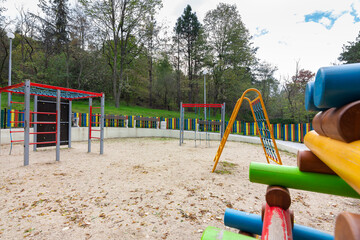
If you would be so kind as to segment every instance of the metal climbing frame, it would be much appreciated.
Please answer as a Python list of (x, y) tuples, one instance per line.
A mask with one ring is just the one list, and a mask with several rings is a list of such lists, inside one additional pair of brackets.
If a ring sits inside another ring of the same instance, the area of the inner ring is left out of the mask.
[[(221, 108), (221, 113), (220, 132), (220, 137), (222, 138), (224, 134), (225, 124), (225, 103), (221, 104), (186, 104), (181, 102), (180, 105), (180, 138), (179, 136), (180, 141), (179, 146), (180, 144), (180, 147), (184, 140), (184, 109), (189, 107), (191, 108), (195, 107), (200, 108), (205, 108), (205, 112), (206, 110), (206, 108)], [(195, 135), (194, 133), (195, 146), (196, 148), (196, 129), (197, 127), (195, 125)], [(205, 115), (205, 119), (204, 124), (209, 123), (207, 124), (211, 124), (209, 120), (208, 122)]]
[[(264, 103), (261, 94), (256, 88), (247, 89), (237, 101), (229, 122), (214, 159), (215, 163), (213, 167), (212, 172), (216, 171), (215, 170), (228, 137), (230, 133), (239, 110), (244, 99), (248, 101), (249, 103), (256, 126), (263, 148), (266, 158), (268, 163), (270, 163), (269, 159), (270, 159), (278, 164), (282, 165), (281, 158), (274, 138), (273, 133), (270, 129), (270, 124)], [(257, 93), (257, 97), (252, 100), (244, 96), (249, 92), (253, 92)]]
[[(104, 120), (104, 101), (105, 97), (104, 93), (97, 93), (85, 91), (54, 86), (30, 82), (30, 80), (26, 80), (25, 82), (1, 88), (0, 89), (0, 100), (1, 98), (1, 93), (4, 92), (20, 94), (24, 94), (24, 131), (15, 131), (18, 132), (24, 132), (24, 140), (15, 140), (18, 141), (24, 142), (24, 166), (29, 165), (29, 146), (33, 145), (51, 143), (56, 143), (56, 161), (60, 161), (60, 109), (61, 99), (65, 99), (69, 100), (69, 112), (71, 113), (71, 108), (72, 100), (99, 97), (101, 98), (101, 111), (100, 144), (100, 154), (103, 154), (103, 146), (104, 130), (103, 126)], [(34, 107), (34, 111), (30, 111), (30, 96), (33, 95), (35, 106), (37, 101), (37, 96), (56, 98), (56, 113), (43, 112), (39, 112)], [(34, 142), (30, 142), (30, 134), (38, 135), (39, 134), (55, 134), (56, 136), (55, 141), (47, 142), (37, 142), (37, 138), (34, 136)], [(56, 124), (56, 132), (37, 132), (36, 124)], [(39, 122), (37, 120), (37, 114), (56, 114), (56, 122), (49, 122), (45, 121)], [(69, 149), (71, 146), (71, 114), (69, 114)], [(30, 133), (30, 125), (34, 124), (34, 132)], [(34, 114), (34, 120), (30, 123), (30, 114)], [(33, 150), (37, 150), (35, 146)]]
[[(104, 127), (104, 100), (105, 99), (101, 98), (101, 102), (100, 107), (93, 107), (92, 104), (92, 98), (89, 98), (89, 125), (88, 144), (88, 152), (91, 152), (91, 139), (96, 139), (100, 140), (100, 154), (103, 154), (103, 143), (104, 133), (103, 135)], [(100, 129), (93, 129), (93, 124), (99, 124)], [(100, 114), (98, 113), (93, 114), (93, 109), (100, 109)], [(100, 132), (100, 136), (93, 136), (92, 132)], [(94, 116), (96, 120), (99, 116), (100, 117), (100, 121), (99, 123), (97, 119), (95, 122), (92, 119)]]

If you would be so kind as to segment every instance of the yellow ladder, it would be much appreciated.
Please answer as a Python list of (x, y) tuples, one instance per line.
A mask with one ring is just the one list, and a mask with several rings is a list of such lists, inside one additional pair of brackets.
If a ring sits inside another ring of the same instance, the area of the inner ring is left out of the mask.
[[(273, 134), (264, 103), (261, 94), (256, 88), (251, 88), (246, 90), (238, 100), (232, 113), (231, 117), (220, 144), (214, 159), (215, 163), (213, 167), (212, 172), (214, 172), (226, 143), (228, 137), (231, 131), (239, 110), (244, 99), (249, 102), (252, 113), (256, 126), (257, 131), (259, 135), (263, 148), (268, 164), (270, 159), (278, 164), (282, 165), (281, 159), (279, 153)], [(249, 92), (253, 92), (257, 93), (257, 97), (252, 100), (244, 96)]]

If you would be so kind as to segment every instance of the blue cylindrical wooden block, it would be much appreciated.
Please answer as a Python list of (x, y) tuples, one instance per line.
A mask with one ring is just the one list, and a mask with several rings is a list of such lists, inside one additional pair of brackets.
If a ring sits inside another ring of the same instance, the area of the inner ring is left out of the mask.
[(315, 106), (314, 101), (314, 87), (315, 81), (311, 81), (307, 83), (305, 91), (305, 109), (308, 111), (322, 111), (327, 109), (322, 109)]
[(314, 88), (314, 103), (317, 108), (325, 108), (340, 107), (346, 104), (360, 99), (360, 63), (350, 64), (320, 68), (317, 73), (316, 76)]
[[(224, 219), (224, 224), (229, 227), (235, 228), (245, 232), (253, 233), (254, 234), (261, 235), (262, 231), (262, 227), (263, 223), (260, 216), (253, 214), (240, 211), (228, 208), (227, 208), (225, 212)], [(293, 240), (333, 240), (334, 238), (333, 236), (327, 233), (322, 232), (312, 228), (308, 227), (302, 225), (294, 224), (293, 231)]]

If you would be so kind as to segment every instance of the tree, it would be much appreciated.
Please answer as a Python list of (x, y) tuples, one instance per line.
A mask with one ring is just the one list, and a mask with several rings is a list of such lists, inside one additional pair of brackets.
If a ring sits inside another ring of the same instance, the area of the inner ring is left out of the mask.
[(214, 102), (229, 101), (229, 100), (236, 101), (238, 94), (246, 89), (241, 89), (248, 86), (251, 80), (250, 67), (255, 63), (255, 54), (256, 50), (251, 45), (249, 33), (242, 22), (241, 17), (235, 5), (220, 3), (216, 9), (207, 12), (204, 21), (204, 27), (207, 34), (207, 45), (210, 53), (208, 56), (206, 61), (208, 66), (212, 71), (214, 87)]
[(156, 64), (156, 86), (157, 94), (160, 99), (162, 99), (162, 104), (166, 109), (170, 110), (170, 106), (171, 96), (176, 92), (176, 88), (173, 87), (177, 84), (175, 82), (175, 78), (173, 70), (171, 64), (167, 55), (163, 53), (161, 58)]
[(189, 92), (189, 102), (194, 102), (194, 88), (195, 86), (193, 77), (194, 75), (194, 65), (196, 46), (196, 42), (199, 36), (201, 25), (197, 18), (196, 13), (193, 13), (190, 5), (187, 5), (181, 17), (179, 17), (176, 23), (175, 28), (175, 32), (178, 36), (179, 40), (183, 40), (185, 43), (187, 63), (188, 76), (189, 86), (190, 91)]
[(145, 39), (145, 46), (146, 52), (148, 59), (148, 67), (149, 89), (149, 106), (152, 107), (153, 103), (153, 63), (154, 57), (156, 50), (158, 50), (160, 44), (159, 43), (158, 34), (159, 36), (160, 29), (158, 26), (153, 14), (151, 14), (148, 18), (146, 22), (146, 27), (145, 32), (146, 30)]
[(285, 81), (284, 88), (284, 92), (286, 99), (288, 102), (288, 107), (286, 111), (288, 115), (288, 118), (292, 119), (294, 123), (306, 122), (309, 115), (309, 113), (305, 111), (305, 90), (306, 84), (314, 78), (315, 75), (316, 74), (308, 70), (300, 69), (299, 71), (299, 66), (297, 62), (295, 75)]
[(359, 34), (354, 42), (348, 42), (348, 45), (343, 45), (343, 51), (340, 55), (338, 59), (338, 60), (342, 61), (346, 63), (359, 63), (360, 61), (360, 32)]
[(277, 70), (277, 67), (272, 66), (270, 63), (262, 62), (258, 62), (260, 63), (257, 63), (254, 70), (253, 71), (254, 83), (257, 87), (257, 88), (261, 93), (263, 97), (264, 103), (267, 106), (270, 101), (271, 97), (275, 95), (278, 91), (279, 81), (275, 78), (274, 74)]
[[(142, 50), (136, 47), (141, 45), (144, 40), (145, 30), (144, 26), (147, 17), (157, 11), (161, 6), (161, 0), (113, 0), (103, 1), (99, 0), (93, 1), (81, 0), (81, 2), (85, 8), (87, 13), (95, 23), (104, 38), (103, 44), (108, 46), (109, 51), (107, 55), (109, 58), (109, 66), (112, 71), (112, 81), (113, 95), (115, 102), (115, 106), (119, 108), (120, 100), (124, 85), (124, 73), (127, 65), (131, 63)], [(131, 39), (135, 39), (135, 44), (130, 44)]]

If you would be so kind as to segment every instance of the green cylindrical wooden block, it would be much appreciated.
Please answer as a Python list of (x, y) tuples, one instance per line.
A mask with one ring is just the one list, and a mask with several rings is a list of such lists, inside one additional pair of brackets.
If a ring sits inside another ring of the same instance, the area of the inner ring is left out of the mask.
[(342, 179), (338, 176), (334, 175), (313, 173), (301, 172), (297, 167), (278, 165), (272, 165), (254, 162), (251, 162), (250, 166), (249, 175), (250, 181), (269, 185), (276, 185), (296, 189), (309, 191), (323, 193), (355, 198), (360, 198), (360, 195), (352, 188)]
[(204, 231), (201, 240), (256, 240), (256, 238), (251, 237), (236, 233), (223, 230), (215, 227), (209, 226)]

